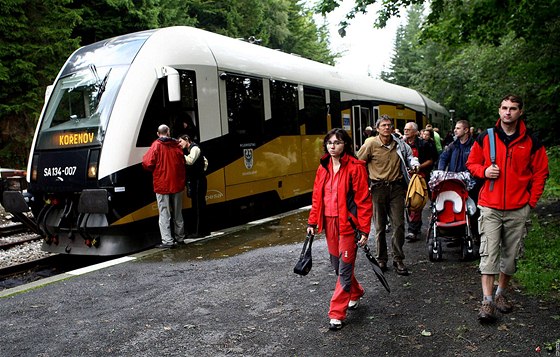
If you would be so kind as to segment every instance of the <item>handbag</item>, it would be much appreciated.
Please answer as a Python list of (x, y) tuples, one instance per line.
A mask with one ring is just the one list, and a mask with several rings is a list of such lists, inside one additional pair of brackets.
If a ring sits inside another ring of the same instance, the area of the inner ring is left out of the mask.
[(305, 239), (301, 253), (299, 259), (294, 268), (294, 273), (304, 276), (308, 274), (312, 267), (312, 244), (314, 235), (308, 234)]

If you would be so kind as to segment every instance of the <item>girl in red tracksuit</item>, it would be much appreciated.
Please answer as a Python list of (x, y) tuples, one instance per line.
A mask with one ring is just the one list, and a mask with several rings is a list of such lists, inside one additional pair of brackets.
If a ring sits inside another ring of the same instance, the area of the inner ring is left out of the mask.
[(330, 322), (329, 329), (334, 330), (342, 329), (342, 322), (345, 318), (347, 309), (356, 309), (359, 299), (364, 295), (364, 290), (354, 276), (354, 266), (357, 250), (355, 239), (355, 233), (350, 223), (349, 218), (353, 220), (360, 232), (361, 237), (358, 244), (362, 245), (366, 243), (368, 238), (372, 216), (372, 203), (368, 187), (368, 177), (364, 161), (359, 160), (354, 156), (352, 141), (346, 130), (334, 128), (324, 137), (324, 145), (325, 155), (321, 158), (315, 179), (312, 197), (312, 207), (309, 215), (307, 233), (314, 234), (324, 229), (332, 266), (338, 276), (334, 293), (331, 299), (329, 314)]

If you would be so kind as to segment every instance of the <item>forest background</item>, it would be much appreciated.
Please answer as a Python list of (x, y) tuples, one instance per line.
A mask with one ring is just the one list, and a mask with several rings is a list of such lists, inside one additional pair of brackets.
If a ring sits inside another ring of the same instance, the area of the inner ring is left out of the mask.
[[(391, 16), (407, 15), (407, 22), (397, 30), (394, 56), (389, 70), (380, 74), (382, 79), (418, 90), (455, 112), (455, 119), (468, 119), (474, 126), (485, 128), (495, 123), (500, 98), (509, 92), (523, 96), (529, 126), (536, 130), (547, 146), (558, 145), (558, 102), (560, 98), (560, 0), (383, 0), (379, 12), (368, 13), (368, 6), (379, 0), (357, 0), (353, 9), (340, 25), (341, 33), (357, 13), (367, 13), (373, 26), (383, 27)], [(339, 6), (341, 0), (318, 0), (313, 9), (308, 9), (305, 0), (83, 0), (0, 0), (0, 167), (25, 168), (30, 145), (43, 102), (46, 87), (52, 83), (68, 56), (78, 47), (118, 35), (147, 29), (178, 25), (193, 26), (235, 38), (248, 38), (252, 36), (262, 41), (262, 45), (332, 65), (339, 54), (330, 52), (326, 24), (318, 25), (313, 18), (314, 12), (326, 14)], [(364, 46), (376, 46), (374, 42)]]

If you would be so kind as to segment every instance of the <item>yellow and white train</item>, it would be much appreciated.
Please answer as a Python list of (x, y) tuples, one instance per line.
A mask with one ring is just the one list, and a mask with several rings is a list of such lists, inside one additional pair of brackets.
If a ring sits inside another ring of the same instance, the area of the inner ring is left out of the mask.
[[(49, 91), (35, 134), (28, 164), (28, 192), (4, 192), (3, 203), (6, 209), (20, 215), (30, 208), (33, 213), (35, 228), (45, 237), (43, 249), (47, 251), (83, 255), (118, 255), (147, 248), (160, 241), (156, 220), (158, 212), (150, 173), (142, 170), (141, 159), (156, 136), (157, 127), (164, 122), (172, 128), (172, 137), (181, 135), (186, 121), (209, 159), (207, 202), (211, 221), (221, 224), (233, 213), (252, 207), (282, 206), (284, 202), (309, 198), (324, 136), (332, 127), (342, 127), (351, 134), (357, 147), (362, 144), (364, 127), (374, 124), (379, 115), (387, 114), (394, 118), (396, 127), (402, 128), (407, 121), (416, 121), (422, 126), (431, 121), (442, 128), (449, 116), (445, 108), (412, 89), (338, 71), (333, 67), (249, 43), (189, 27), (170, 27), (120, 36), (80, 48), (69, 57)], [(189, 215), (190, 199), (184, 196), (184, 214)]]

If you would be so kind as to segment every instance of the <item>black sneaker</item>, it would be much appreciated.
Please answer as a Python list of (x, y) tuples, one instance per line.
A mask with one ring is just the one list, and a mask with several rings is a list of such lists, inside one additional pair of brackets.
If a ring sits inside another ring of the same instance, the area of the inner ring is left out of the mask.
[(378, 261), (378, 264), (381, 269), (382, 272), (386, 272), (388, 271), (387, 264), (385, 261)]
[(418, 238), (417, 234), (413, 233), (408, 233), (405, 238), (408, 242), (415, 242), (420, 240), (420, 238)]
[(173, 243), (161, 243), (157, 245), (154, 247), (159, 248), (166, 249), (170, 249), (175, 247), (175, 244)]

